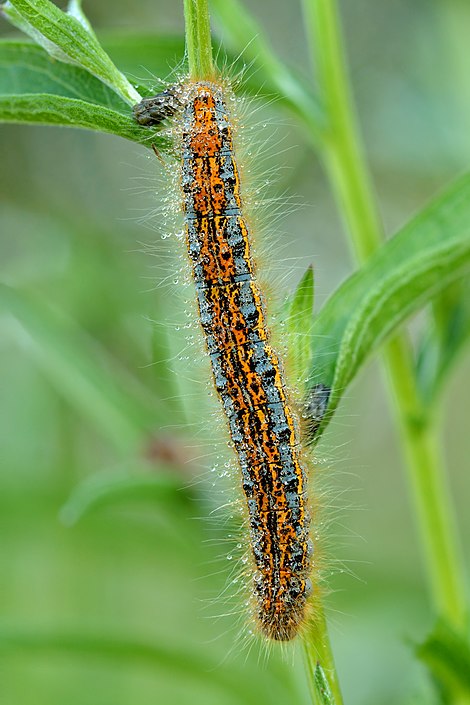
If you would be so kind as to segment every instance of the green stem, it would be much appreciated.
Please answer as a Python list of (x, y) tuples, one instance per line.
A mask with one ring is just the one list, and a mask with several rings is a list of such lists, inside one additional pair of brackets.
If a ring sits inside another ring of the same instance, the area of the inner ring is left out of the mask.
[(334, 1), (326, 0), (303, 0), (307, 31), (310, 39), (310, 48), (317, 73), (327, 119), (323, 156), (329, 176), (339, 202), (346, 227), (350, 233), (359, 260), (364, 261), (379, 247), (381, 239), (381, 223), (372, 192), (372, 187), (366, 164), (362, 156), (363, 152), (359, 137), (350, 89), (347, 79), (337, 10)]
[[(384, 355), (397, 405), (397, 415), (404, 441), (413, 496), (423, 544), (431, 595), (436, 611), (459, 630), (465, 629), (465, 590), (452, 510), (442, 460), (442, 454), (428, 414), (424, 413), (416, 381), (411, 353), (406, 335), (402, 334), (385, 348)], [(335, 0), (303, 0), (313, 57), (329, 123), (324, 149), (325, 165), (348, 230), (351, 236), (358, 261), (363, 262), (380, 246), (383, 236), (382, 228), (359, 136), (350, 88), (348, 83), (337, 10)]]
[(317, 606), (317, 613), (311, 623), (303, 640), (303, 645), (309, 683), (313, 702), (322, 705), (344, 705), (332, 653), (325, 616), (321, 606)]
[(460, 631), (465, 630), (467, 613), (464, 577), (454, 516), (435, 419), (424, 407), (418, 395), (415, 372), (411, 364), (412, 357), (405, 338), (401, 336), (395, 338), (388, 344), (385, 356), (391, 391), (396, 398), (397, 418), (410, 471), (410, 481), (414, 503), (417, 512), (419, 529), (426, 563), (431, 593), (436, 611)]
[(214, 75), (214, 68), (212, 56), (212, 49), (208, 0), (184, 0), (186, 47), (188, 59), (189, 74), (193, 80), (197, 80), (212, 79)]

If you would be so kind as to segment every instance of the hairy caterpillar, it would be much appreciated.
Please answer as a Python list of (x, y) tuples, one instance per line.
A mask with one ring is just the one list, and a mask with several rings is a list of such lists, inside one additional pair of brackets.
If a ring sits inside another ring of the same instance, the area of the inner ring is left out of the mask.
[(170, 117), (180, 125), (176, 148), (180, 164), (180, 178), (187, 248), (196, 290), (200, 321), (211, 363), (215, 386), (227, 418), (232, 442), (238, 458), (249, 521), (253, 570), (253, 591), (256, 617), (264, 636), (283, 642), (292, 639), (305, 621), (311, 584), (312, 551), (305, 468), (302, 461), (298, 423), (288, 403), (283, 369), (270, 344), (270, 334), (266, 324), (264, 300), (256, 279), (256, 268), (252, 258), (249, 229), (243, 211), (237, 163), (233, 151), (232, 126), (222, 85), (209, 81), (186, 81), (140, 102), (134, 109), (135, 118), (142, 125), (153, 126)]

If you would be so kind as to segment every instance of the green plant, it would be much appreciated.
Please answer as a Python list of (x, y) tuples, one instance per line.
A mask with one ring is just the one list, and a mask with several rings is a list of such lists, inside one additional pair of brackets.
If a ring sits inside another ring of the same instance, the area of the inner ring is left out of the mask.
[[(384, 343), (384, 355), (410, 475), (418, 523), (428, 574), (429, 591), (436, 615), (445, 626), (434, 633), (419, 650), (449, 703), (469, 703), (467, 610), (463, 573), (438, 434), (440, 394), (455, 358), (467, 340), (470, 329), (467, 280), (470, 267), (470, 176), (462, 177), (388, 241), (382, 244), (382, 228), (358, 133), (348, 83), (335, 3), (330, 0), (304, 0), (305, 26), (317, 72), (314, 91), (278, 60), (257, 24), (235, 0), (214, 0), (211, 8), (225, 30), (230, 51), (236, 56), (241, 50), (256, 68), (244, 89), (257, 95), (272, 96), (295, 117), (322, 158), (360, 266), (355, 274), (342, 284), (312, 321), (309, 314), (313, 291), (305, 278), (291, 300), (291, 345), (296, 346), (296, 330), (311, 330), (312, 351), (299, 350), (295, 356), (308, 364), (309, 387), (321, 386), (331, 391), (324, 415), (317, 419), (315, 441), (319, 440), (353, 377), (376, 347)], [(71, 2), (67, 14), (47, 0), (12, 0), (3, 5), (4, 14), (39, 43), (5, 40), (0, 46), (0, 118), (4, 121), (74, 126), (108, 132), (148, 146), (148, 133), (133, 122), (131, 107), (148, 89), (132, 84), (111, 62), (83, 15), (79, 2)], [(34, 342), (36, 353), (57, 384), (67, 387), (69, 396), (126, 452), (135, 452), (151, 424), (148, 400), (138, 405), (107, 381), (106, 372), (92, 368), (83, 353), (87, 345), (60, 340), (53, 319), (24, 292), (1, 287), (1, 304), (23, 325)], [(316, 703), (341, 703), (341, 698), (323, 622), (321, 618), (306, 639), (307, 662), (311, 678), (311, 695)], [(212, 59), (206, 2), (188, 2), (186, 6), (188, 57), (196, 75), (205, 75)], [(407, 335), (399, 327), (428, 304), (427, 330), (414, 357)], [(68, 508), (74, 516), (107, 494), (97, 485)], [(152, 63), (165, 75), (165, 60), (181, 43), (156, 44)], [(136, 490), (142, 481), (125, 478), (124, 490), (118, 479), (108, 492)], [(170, 472), (162, 487), (171, 496), (174, 488)], [(159, 149), (165, 149), (165, 142), (157, 135), (154, 140)], [(171, 370), (165, 368), (164, 383), (170, 385)], [(156, 496), (161, 498), (160, 483), (156, 483)]]

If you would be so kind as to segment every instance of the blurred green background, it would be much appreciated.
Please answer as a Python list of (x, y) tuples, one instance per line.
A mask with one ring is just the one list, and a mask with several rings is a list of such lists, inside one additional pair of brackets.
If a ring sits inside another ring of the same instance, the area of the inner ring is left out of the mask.
[[(0, 702), (10, 705), (126, 705), (151, 702), (173, 705), (307, 702), (301, 659), (295, 648), (282, 652), (242, 639), (243, 598), (234, 597), (232, 550), (237, 551), (237, 511), (220, 507), (236, 497), (219, 489), (227, 483), (223, 440), (213, 450), (214, 432), (220, 425), (214, 399), (205, 399), (208, 375), (203, 363), (192, 371), (184, 302), (176, 293), (181, 265), (174, 238), (160, 240), (167, 221), (158, 206), (158, 164), (143, 149), (114, 137), (63, 129), (2, 125), (0, 132), (0, 281), (15, 289), (0, 310)], [(374, 361), (355, 381), (317, 452), (321, 467), (319, 485), (325, 490), (327, 600), (334, 650), (346, 701), (351, 705), (431, 702), (424, 669), (412, 658), (413, 645), (432, 625), (400, 451), (384, 393), (380, 365)], [(470, 7), (465, 0), (429, 0), (420, 2), (357, 0), (342, 6), (352, 79), (384, 221), (390, 235), (456, 174), (467, 170), (470, 159)], [(274, 191), (285, 191), (301, 204), (282, 218), (269, 259), (273, 261), (272, 288), (291, 291), (310, 262), (314, 264), (318, 307), (353, 268), (339, 218), (319, 163), (294, 121), (271, 106), (264, 114), (277, 125), (266, 164), (286, 166)], [(464, 552), (470, 549), (468, 395), (469, 355), (457, 366), (446, 394), (443, 432)], [(161, 0), (97, 0), (84, 4), (90, 20), (111, 50), (123, 33), (182, 34), (182, 4)], [(279, 55), (309, 75), (299, 6), (277, 0), (247, 0), (246, 4), (265, 29)], [(151, 68), (130, 59), (127, 68), (137, 79), (152, 82)], [(2, 35), (12, 36), (12, 29), (2, 21)], [(154, 210), (147, 229), (140, 221)], [(169, 57), (169, 71), (180, 57)]]

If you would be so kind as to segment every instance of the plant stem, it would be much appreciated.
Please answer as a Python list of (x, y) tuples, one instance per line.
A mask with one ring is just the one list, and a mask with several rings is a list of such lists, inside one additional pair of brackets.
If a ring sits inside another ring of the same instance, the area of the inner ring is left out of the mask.
[(413, 499), (416, 510), (433, 603), (438, 615), (445, 617), (457, 630), (464, 631), (466, 626), (466, 601), (464, 577), (458, 543), (455, 521), (435, 419), (423, 406), (418, 394), (415, 372), (411, 364), (411, 355), (406, 338), (400, 336), (393, 339), (387, 346), (385, 356), (390, 382), (390, 388), (395, 397), (397, 410), (397, 418), (410, 471), (410, 481)]
[(208, 0), (184, 0), (185, 25), (186, 47), (188, 59), (189, 74), (193, 80), (211, 79), (214, 75), (214, 68), (212, 56), (212, 49)]
[[(385, 347), (384, 355), (392, 390), (396, 399), (397, 416), (404, 442), (410, 479), (426, 564), (432, 600), (437, 613), (461, 631), (465, 628), (465, 590), (454, 520), (439, 444), (429, 415), (423, 409), (416, 380), (410, 348), (406, 335), (402, 334)], [(353, 243), (357, 259), (362, 263), (380, 246), (383, 236), (382, 228), (359, 136), (350, 88), (348, 83), (337, 9), (335, 0), (303, 0), (307, 27), (314, 62), (329, 121), (323, 155), (327, 172)]]
[[(343, 705), (343, 701), (330, 643), (326, 621), (322, 607), (318, 605), (315, 617), (310, 624), (307, 632), (303, 640), (303, 645), (311, 693), (313, 701), (323, 704), (328, 702), (332, 705)], [(319, 692), (318, 676), (320, 671), (324, 676), (330, 696)]]
[(375, 204), (368, 170), (362, 155), (363, 151), (360, 143), (351, 94), (345, 71), (345, 61), (339, 29), (338, 15), (334, 0), (303, 0), (307, 31), (309, 35), (311, 53), (316, 69), (327, 120), (323, 150), (323, 156), (329, 176), (339, 203), (346, 227), (350, 233), (359, 261), (364, 261), (377, 249), (381, 241), (381, 223)]

